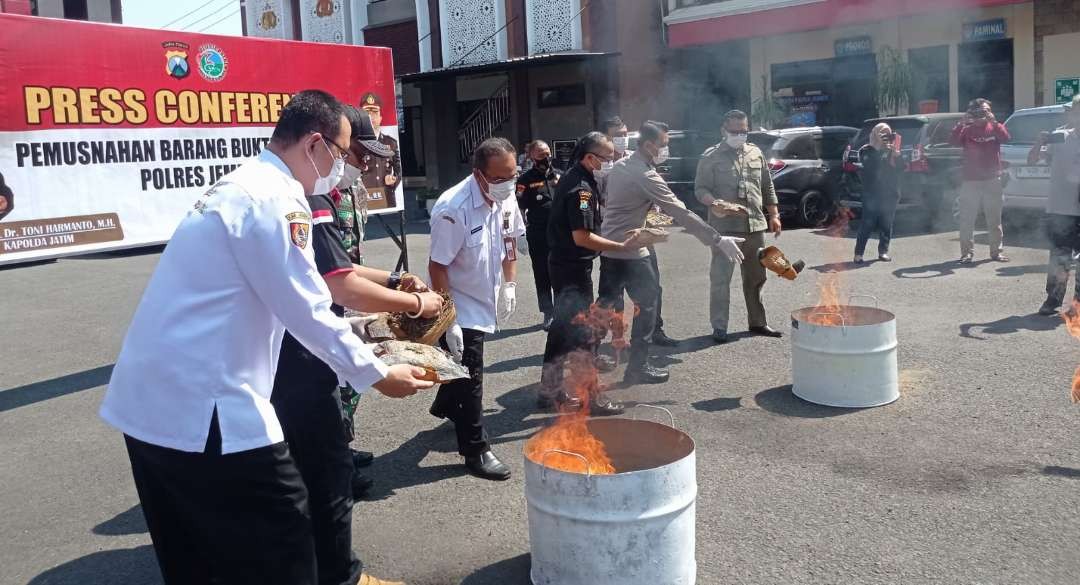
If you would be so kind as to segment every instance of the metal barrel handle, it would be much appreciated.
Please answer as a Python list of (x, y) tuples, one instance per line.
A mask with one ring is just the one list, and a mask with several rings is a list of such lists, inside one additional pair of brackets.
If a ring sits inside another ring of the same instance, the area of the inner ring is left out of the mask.
[[(671, 411), (663, 407), (649, 404), (636, 404), (631, 408), (649, 408), (659, 410), (664, 412), (668, 414), (670, 421), (669, 427), (676, 428), (675, 423), (674, 417)], [(631, 416), (632, 420), (637, 420), (635, 411)]]
[(880, 308), (880, 302), (877, 296), (866, 294), (853, 294), (848, 296), (848, 305), (852, 305), (851, 304), (852, 299), (859, 298), (868, 298), (874, 300), (875, 304), (875, 308)]
[(558, 449), (550, 449), (542, 452), (540, 463), (542, 468), (541, 475), (541, 480), (546, 482), (547, 467), (545, 463), (548, 456), (552, 453), (557, 453), (574, 457), (576, 457), (584, 462), (587, 476), (587, 479), (591, 479), (591, 471), (590, 464), (587, 458), (580, 454)]
[(846, 320), (843, 314), (839, 312), (814, 312), (806, 316), (808, 321), (810, 317), (817, 315), (834, 315), (839, 317), (842, 324), (841, 329), (842, 335), (846, 337)]

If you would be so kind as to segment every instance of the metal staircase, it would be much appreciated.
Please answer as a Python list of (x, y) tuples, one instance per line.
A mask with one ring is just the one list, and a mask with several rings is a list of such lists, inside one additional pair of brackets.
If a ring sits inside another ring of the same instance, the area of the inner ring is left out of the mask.
[(467, 162), (476, 147), (489, 137), (510, 118), (511, 106), (509, 83), (503, 85), (487, 98), (485, 102), (467, 118), (458, 130), (459, 153), (461, 162)]

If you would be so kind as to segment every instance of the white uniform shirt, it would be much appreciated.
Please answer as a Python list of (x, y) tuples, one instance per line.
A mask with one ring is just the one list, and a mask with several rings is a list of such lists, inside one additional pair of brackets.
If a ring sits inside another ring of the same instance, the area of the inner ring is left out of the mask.
[(1065, 133), (1065, 142), (1050, 144), (1047, 147), (1052, 156), (1050, 189), (1046, 205), (1046, 213), (1074, 216), (1080, 216), (1080, 134), (1074, 129), (1060, 129), (1056, 131)]
[(448, 267), (450, 293), (455, 304), (458, 325), (464, 328), (490, 333), (497, 328), (496, 306), (498, 291), (502, 278), (502, 263), (507, 254), (503, 238), (517, 238), (525, 233), (525, 225), (514, 197), (489, 205), (474, 176), (470, 176), (442, 194), (435, 203), (431, 215), (430, 257), (435, 262)]
[(356, 388), (365, 388), (383, 378), (387, 369), (353, 333), (346, 322), (332, 314), (329, 290), (315, 267), (310, 241), (311, 215), (302, 188), (277, 156), (268, 150), (220, 180), (180, 223), (151, 278), (128, 331), (100, 411), (103, 419), (124, 433), (144, 442), (187, 452), (204, 452), (213, 411), (217, 410), (224, 454), (281, 443), (283, 434), (270, 400), (284, 328)]

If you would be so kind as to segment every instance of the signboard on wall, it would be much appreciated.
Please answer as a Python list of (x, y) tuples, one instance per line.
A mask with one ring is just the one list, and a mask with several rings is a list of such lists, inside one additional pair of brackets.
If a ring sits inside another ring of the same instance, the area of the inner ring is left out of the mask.
[(868, 35), (838, 39), (834, 43), (834, 53), (836, 57), (841, 57), (860, 54), (873, 53), (873, 43), (872, 38)]
[(1006, 38), (1007, 34), (1007, 27), (1005, 18), (993, 19), (973, 22), (964, 24), (962, 37), (964, 42), (973, 42)]
[[(303, 43), (186, 33), (0, 14), (0, 60), (11, 74), (0, 76), (0, 264), (96, 251), (159, 244), (169, 240), (176, 226), (214, 182), (262, 150), (267, 144), (280, 113), (295, 92), (319, 87), (354, 105), (371, 91), (386, 105), (395, 101), (390, 49)], [(370, 213), (398, 212), (403, 208), (400, 184), (385, 195), (383, 207)], [(390, 106), (382, 112), (382, 135), (397, 138), (397, 110)], [(267, 63), (291, 63), (288, 76)]]
[(1057, 78), (1055, 81), (1055, 103), (1062, 104), (1071, 102), (1076, 95), (1080, 95), (1080, 77), (1072, 77), (1070, 78)]

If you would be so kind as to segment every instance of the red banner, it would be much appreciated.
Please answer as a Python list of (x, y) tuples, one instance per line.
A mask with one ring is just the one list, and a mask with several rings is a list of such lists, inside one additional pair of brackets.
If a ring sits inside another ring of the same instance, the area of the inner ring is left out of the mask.
[[(0, 14), (0, 59), (5, 73), (0, 78), (0, 263), (111, 248), (130, 247), (167, 241), (182, 216), (210, 185), (264, 147), (281, 112), (293, 94), (304, 89), (322, 89), (351, 104), (381, 111), (381, 140), (396, 149), (397, 124), (392, 63), (390, 49), (183, 33), (113, 25)], [(400, 210), (400, 188), (377, 193), (371, 206), (374, 213)]]

